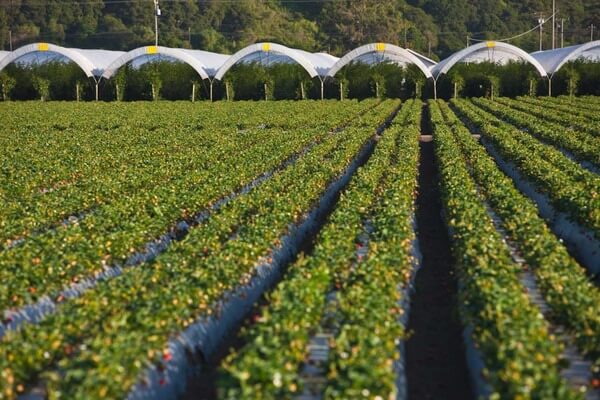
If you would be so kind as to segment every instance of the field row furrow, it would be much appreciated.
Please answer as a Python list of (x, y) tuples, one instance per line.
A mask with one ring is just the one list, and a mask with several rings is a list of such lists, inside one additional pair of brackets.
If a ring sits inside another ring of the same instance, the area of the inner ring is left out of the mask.
[(519, 266), (512, 261), (509, 250), (497, 231), (478, 193), (475, 183), (470, 176), (459, 146), (455, 141), (451, 130), (445, 123), (437, 105), (431, 102), (436, 152), (439, 162), (442, 196), (458, 268), (460, 302), (459, 311), (467, 330), (465, 336), (472, 344), (468, 359), (478, 396), (505, 398), (578, 398), (577, 393), (571, 391), (560, 376), (560, 347), (551, 336), (548, 325), (538, 309), (530, 300), (519, 279)]
[(481, 193), (493, 209), (510, 239), (519, 249), (528, 266), (532, 269), (543, 297), (550, 309), (552, 319), (567, 327), (580, 351), (596, 362), (600, 354), (600, 329), (600, 319), (594, 310), (594, 306), (600, 299), (600, 290), (590, 281), (584, 269), (571, 258), (566, 248), (538, 215), (536, 204), (517, 190), (511, 179), (502, 173), (492, 158), (486, 153), (485, 148), (475, 141), (468, 131), (445, 104), (440, 103), (447, 124), (451, 128), (455, 138), (462, 148), (465, 160), (469, 163), (472, 176), (481, 189)]

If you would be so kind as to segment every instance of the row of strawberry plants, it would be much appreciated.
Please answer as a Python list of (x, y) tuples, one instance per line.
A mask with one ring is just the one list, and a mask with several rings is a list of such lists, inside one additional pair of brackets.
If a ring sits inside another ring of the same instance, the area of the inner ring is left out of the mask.
[(451, 127), (457, 141), (461, 144), (465, 158), (471, 167), (472, 175), (477, 182), (486, 200), (501, 218), (503, 227), (518, 246), (529, 266), (533, 268), (545, 299), (552, 311), (552, 318), (569, 328), (580, 350), (597, 362), (595, 366), (600, 367), (600, 317), (596, 310), (596, 305), (600, 303), (600, 291), (589, 279), (584, 270), (569, 254), (566, 248), (558, 238), (554, 236), (542, 218), (538, 217), (538, 210), (535, 203), (518, 191), (510, 178), (503, 174), (484, 148), (471, 137), (470, 133), (452, 112), (445, 103), (439, 102), (440, 106), (446, 119), (446, 123)]
[[(409, 245), (415, 236), (410, 225), (418, 153), (417, 130), (414, 116), (420, 115), (420, 102), (413, 101), (406, 104), (390, 128), (385, 132), (369, 162), (357, 172), (317, 239), (314, 252), (307, 258), (302, 258), (292, 266), (286, 278), (269, 297), (269, 305), (263, 309), (258, 321), (242, 335), (248, 345), (228, 357), (220, 384), (225, 398), (284, 398), (297, 396), (309, 389), (304, 387), (303, 364), (308, 357), (311, 337), (324, 329), (329, 319), (336, 319), (337, 332), (329, 332), (333, 337), (328, 345), (330, 354), (322, 375), (327, 377), (325, 398), (354, 398), (367, 391), (367, 398), (386, 397), (395, 392), (394, 362), (397, 357), (396, 341), (402, 336), (402, 328), (398, 322), (398, 285), (405, 283), (403, 273), (410, 269)], [(373, 231), (369, 240), (370, 253), (362, 261), (356, 253), (357, 239), (364, 234), (365, 220), (373, 220)], [(337, 307), (329, 311), (337, 316), (325, 316), (334, 296)], [(378, 340), (373, 341), (373, 332), (377, 332)]]
[(528, 113), (511, 108), (511, 103), (504, 103), (502, 99), (494, 102), (484, 99), (472, 99), (475, 104), (503, 120), (511, 123), (523, 129), (532, 135), (560, 149), (563, 149), (572, 154), (575, 159), (581, 162), (587, 162), (592, 163), (595, 167), (600, 167), (600, 138), (594, 137), (586, 133), (569, 130), (562, 126), (544, 121), (538, 117), (532, 115)]
[[(228, 294), (237, 287), (250, 281), (262, 263), (280, 243), (279, 239), (296, 223), (301, 222), (329, 184), (344, 171), (373, 133), (373, 126), (390, 113), (396, 105), (389, 101), (375, 113), (365, 116), (363, 122), (348, 128), (347, 134), (328, 137), (323, 144), (312, 149), (292, 167), (277, 173), (263, 185), (231, 202), (204, 224), (192, 230), (184, 240), (175, 244), (147, 267), (128, 270), (118, 278), (99, 284), (97, 288), (66, 304), (55, 314), (38, 324), (25, 326), (19, 331), (7, 333), (0, 344), (0, 370), (4, 377), (0, 392), (10, 399), (25, 384), (45, 370), (49, 394), (71, 398), (123, 398), (150, 365), (159, 367), (171, 358), (163, 353), (170, 338), (197, 320), (217, 315)], [(369, 128), (362, 127), (362, 123), (369, 123)]]
[[(97, 210), (76, 226), (63, 226), (26, 242), (20, 247), (2, 252), (0, 256), (0, 285), (6, 290), (0, 290), (0, 310), (33, 302), (44, 295), (53, 293), (71, 281), (77, 281), (99, 272), (114, 262), (121, 263), (135, 252), (142, 250), (145, 243), (159, 236), (175, 224), (178, 219), (185, 218), (196, 211), (207, 207), (221, 197), (239, 188), (265, 171), (273, 169), (293, 153), (297, 153), (311, 142), (320, 140), (326, 132), (304, 129), (285, 135), (279, 130), (260, 132), (252, 132), (242, 141), (238, 139), (224, 142), (224, 146), (214, 145), (197, 155), (198, 163), (180, 161), (182, 177), (148, 190), (141, 190)], [(175, 173), (172, 167), (164, 173)], [(233, 151), (236, 146), (242, 150)], [(201, 186), (203, 191), (196, 190)]]
[(557, 96), (559, 97), (546, 97), (543, 101), (553, 104), (561, 105), (566, 106), (574, 106), (583, 113), (588, 112), (596, 113), (598, 110), (598, 106), (585, 100), (585, 97), (581, 97)]
[[(26, 237), (36, 230), (43, 234), (44, 228), (55, 226), (63, 219), (84, 210), (95, 210), (108, 204), (126, 201), (129, 193), (135, 193), (152, 187), (165, 185), (186, 175), (189, 169), (205, 168), (220, 158), (228, 157), (233, 160), (236, 149), (260, 145), (260, 139), (267, 141), (281, 133), (277, 130), (255, 132), (255, 135), (242, 136), (233, 139), (215, 135), (223, 132), (194, 132), (186, 133), (178, 130), (175, 134), (161, 131), (150, 133), (137, 129), (131, 136), (141, 138), (131, 143), (119, 139), (113, 148), (105, 144), (101, 153), (96, 157), (92, 153), (99, 143), (90, 140), (90, 154), (86, 156), (92, 161), (84, 171), (76, 166), (64, 166), (65, 170), (76, 171), (73, 178), (62, 181), (52, 187), (50, 192), (41, 192), (29, 196), (11, 197), (10, 202), (3, 205), (2, 212), (3, 222), (2, 239), (9, 244), (14, 240)], [(182, 151), (182, 144), (191, 141), (197, 144)], [(212, 143), (209, 147), (201, 144), (207, 142)]]
[(599, 103), (597, 97), (599, 96), (580, 96), (576, 97), (564, 96), (554, 97), (548, 98), (548, 101), (551, 102), (563, 105), (575, 105), (581, 109), (590, 112), (596, 113), (598, 110), (598, 105)]
[(77, 225), (63, 226), (27, 241), (21, 246), (0, 253), (0, 310), (33, 302), (44, 295), (53, 293), (70, 282), (93, 275), (114, 262), (121, 262), (134, 252), (142, 249), (145, 243), (159, 236), (187, 215), (208, 206), (213, 202), (247, 183), (266, 170), (274, 168), (292, 153), (297, 152), (314, 139), (315, 131), (306, 130), (289, 137), (284, 136), (279, 133), (263, 137), (264, 141), (261, 145), (242, 148), (227, 159), (227, 152), (217, 151), (215, 147), (202, 156), (203, 161), (210, 161), (210, 165), (190, 171), (182, 168), (182, 177), (147, 190), (143, 190), (102, 207)]
[(600, 186), (598, 177), (567, 158), (557, 150), (542, 144), (527, 134), (498, 120), (494, 116), (466, 101), (453, 101), (452, 103), (460, 113), (466, 117), (474, 124), (478, 126), (485, 139), (489, 139), (496, 149), (502, 154), (503, 158), (515, 164), (526, 179), (534, 184), (539, 191), (548, 196), (556, 210), (563, 212), (579, 224), (590, 230), (596, 238), (600, 240)]
[(597, 175), (590, 171), (584, 168), (577, 162), (571, 159), (553, 146), (545, 144), (527, 132), (520, 129), (498, 118), (493, 114), (476, 105), (471, 101), (466, 102), (462, 101), (452, 101), (451, 103), (455, 108), (459, 104), (458, 111), (462, 113), (465, 107), (477, 115), (479, 115), (478, 119), (470, 122), (471, 126), (477, 125), (480, 130), (482, 125), (499, 129), (508, 133), (523, 146), (529, 148), (532, 152), (552, 165), (557, 169), (567, 173), (571, 178), (593, 191), (597, 191), (600, 186), (600, 181)]
[[(565, 101), (559, 98), (551, 97), (518, 97), (517, 100), (529, 104), (533, 104), (547, 109), (552, 112), (552, 111), (556, 110), (582, 118), (599, 122), (600, 120), (600, 110), (596, 107), (590, 108), (583, 104), (575, 98), (569, 101)], [(568, 122), (567, 118), (566, 122)]]
[(419, 152), (418, 138), (420, 134), (421, 102), (415, 102), (404, 124), (400, 123), (392, 128), (399, 136), (393, 162), (386, 174), (386, 182), (372, 215), (373, 231), (369, 245), (370, 253), (349, 278), (339, 300), (341, 329), (332, 343), (335, 348), (328, 361), (329, 367), (328, 375), (338, 377), (325, 394), (330, 398), (351, 398), (366, 397), (377, 399), (378, 393), (384, 398), (406, 390), (397, 386), (397, 375), (402, 368), (398, 366), (399, 360), (399, 342), (402, 338), (403, 325), (406, 321), (405, 315), (408, 311), (410, 287), (418, 262), (418, 251), (413, 223), (414, 218)]
[[(160, 184), (160, 176), (172, 176), (177, 168), (204, 159), (203, 153), (214, 145), (228, 143), (232, 146), (244, 147), (244, 141), (266, 129), (289, 130), (291, 126), (275, 122), (282, 118), (288, 118), (288, 124), (293, 121), (308, 128), (326, 129), (338, 126), (350, 116), (371, 107), (374, 103), (367, 102), (363, 104), (351, 103), (345, 109), (335, 105), (321, 106), (294, 106), (299, 114), (290, 118), (288, 109), (272, 111), (265, 125), (264, 106), (246, 105), (245, 122), (230, 126), (219, 121), (239, 121), (240, 116), (230, 117), (227, 109), (209, 107), (200, 114), (191, 110), (174, 110), (171, 104), (167, 109), (155, 110), (146, 105), (136, 105), (126, 113), (118, 106), (104, 110), (105, 114), (96, 115), (97, 109), (88, 107), (77, 111), (65, 104), (51, 106), (52, 110), (40, 109), (30, 102), (11, 109), (2, 128), (2, 153), (10, 160), (0, 178), (1, 186), (7, 195), (1, 197), (0, 218), (1, 229), (0, 242), (21, 237), (32, 231), (59, 222), (64, 218), (94, 206), (100, 205), (153, 183)], [(113, 124), (115, 129), (103, 129)]]
[(549, 113), (547, 108), (533, 104), (526, 104), (517, 100), (506, 98), (499, 98), (498, 100), (518, 110), (523, 111), (547, 121), (549, 121), (571, 129), (584, 132), (589, 135), (596, 136), (600, 136), (600, 130), (594, 122), (583, 117), (579, 117), (573, 114), (556, 110)]
[(560, 376), (560, 348), (548, 331), (548, 325), (537, 307), (532, 304), (518, 278), (519, 268), (511, 259), (509, 251), (496, 229), (478, 193), (477, 188), (467, 169), (461, 150), (445, 122), (436, 103), (431, 101), (431, 118), (433, 123), (435, 152), (439, 167), (441, 192), (458, 271), (460, 304), (459, 311), (464, 324), (472, 328), (472, 339), (484, 362), (483, 376), (492, 391), (486, 395), (491, 398), (555, 398), (569, 399), (580, 397), (568, 388)]

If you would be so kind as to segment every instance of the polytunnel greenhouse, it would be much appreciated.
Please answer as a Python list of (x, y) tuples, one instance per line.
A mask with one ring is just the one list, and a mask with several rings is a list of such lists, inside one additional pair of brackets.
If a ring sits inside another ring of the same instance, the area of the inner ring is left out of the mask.
[(548, 78), (550, 83), (554, 74), (568, 62), (581, 59), (596, 62), (600, 59), (600, 40), (583, 44), (551, 50), (529, 53), (509, 43), (492, 41), (484, 41), (456, 52), (439, 63), (412, 50), (387, 43), (371, 43), (359, 47), (338, 58), (323, 52), (313, 53), (284, 46), (280, 44), (264, 42), (250, 45), (231, 55), (215, 53), (206, 51), (158, 46), (143, 46), (127, 52), (120, 51), (68, 48), (49, 43), (35, 43), (23, 46), (13, 51), (0, 51), (0, 72), (11, 63), (36, 65), (54, 61), (75, 63), (85, 74), (95, 82), (97, 100), (99, 82), (113, 78), (120, 68), (129, 63), (135, 67), (158, 60), (178, 61), (189, 65), (202, 80), (207, 80), (210, 84), (210, 98), (212, 99), (213, 82), (222, 80), (231, 68), (240, 63), (258, 63), (266, 66), (282, 63), (294, 63), (302, 67), (311, 78), (318, 78), (321, 85), (321, 98), (323, 98), (323, 83), (328, 79), (332, 79), (346, 66), (353, 63), (374, 64), (388, 62), (404, 67), (412, 65), (422, 72), (424, 77), (433, 81), (434, 97), (437, 97), (437, 80), (458, 63), (473, 63), (488, 62), (499, 64), (518, 61), (528, 63), (536, 70), (540, 77)]

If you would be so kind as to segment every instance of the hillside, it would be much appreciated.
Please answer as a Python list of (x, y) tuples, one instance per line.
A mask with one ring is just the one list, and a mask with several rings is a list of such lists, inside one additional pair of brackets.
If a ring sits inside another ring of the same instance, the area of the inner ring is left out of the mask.
[[(250, 43), (261, 40), (269, 40), (312, 51), (327, 51), (337, 55), (364, 43), (375, 41), (387, 41), (400, 44), (439, 59), (465, 46), (467, 36), (479, 39), (508, 37), (527, 30), (536, 25), (539, 11), (550, 14), (551, 4), (549, 0), (390, 0), (177, 0), (163, 1), (161, 3), (162, 15), (160, 19), (160, 43), (167, 46), (191, 47), (220, 52), (232, 52)], [(9, 31), (12, 32), (13, 47), (36, 41), (46, 41), (76, 47), (126, 50), (152, 42), (154, 38), (153, 5), (152, 0), (83, 0), (76, 2), (61, 0), (1, 0), (0, 5), (0, 48), (9, 50)], [(593, 0), (558, 1), (559, 18), (565, 18), (565, 45), (590, 40), (590, 24), (600, 25), (600, 2)], [(537, 31), (512, 42), (530, 51), (537, 49), (539, 37)], [(550, 25), (545, 26), (545, 48), (550, 47)]]

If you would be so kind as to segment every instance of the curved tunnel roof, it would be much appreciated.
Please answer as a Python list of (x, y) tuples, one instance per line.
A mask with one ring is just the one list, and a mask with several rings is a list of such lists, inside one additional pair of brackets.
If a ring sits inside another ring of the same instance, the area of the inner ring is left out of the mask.
[(124, 53), (107, 66), (102, 73), (102, 78), (109, 79), (115, 74), (120, 67), (134, 60), (149, 56), (149, 57), (162, 55), (188, 64), (204, 79), (208, 79), (214, 75), (220, 66), (228, 60), (230, 56), (202, 51), (158, 46), (144, 46)]
[(546, 76), (547, 74), (545, 69), (538, 61), (525, 51), (513, 45), (503, 42), (488, 41), (473, 45), (455, 53), (432, 68), (433, 76), (437, 79), (442, 75), (447, 73), (454, 65), (460, 62), (479, 62), (486, 61), (498, 63), (505, 63), (512, 61), (522, 60), (532, 64), (541, 76)]
[[(416, 56), (414, 53), (395, 45), (384, 43), (371, 43), (355, 49), (345, 55), (334, 64), (327, 73), (328, 77), (333, 77), (345, 66), (353, 62), (360, 61), (365, 61), (369, 63), (380, 62), (384, 60), (388, 60), (402, 65), (409, 64), (416, 65), (424, 74), (428, 78), (432, 78), (432, 74), (430, 69), (421, 58)], [(431, 62), (435, 64), (431, 59)]]
[(72, 48), (66, 48), (48, 43), (35, 43), (23, 46), (15, 50), (0, 60), (0, 71), (11, 63), (35, 54), (51, 54), (58, 55), (59, 58), (65, 58), (77, 64), (88, 77), (96, 77), (100, 75), (105, 66), (109, 64), (114, 59), (120, 56), (124, 52), (101, 50), (88, 50)]
[(217, 80), (222, 80), (223, 76), (235, 65), (240, 62), (257, 60), (268, 63), (277, 62), (284, 62), (287, 60), (292, 60), (302, 66), (312, 78), (325, 75), (337, 60), (337, 58), (324, 53), (310, 53), (305, 51), (294, 49), (278, 44), (265, 42), (251, 45), (244, 48), (234, 54), (221, 66), (214, 77)]
[(570, 61), (573, 61), (579, 59), (586, 59), (596, 61), (600, 61), (600, 40), (596, 40), (588, 43), (551, 50), (531, 53), (531, 56), (534, 58), (543, 66), (547, 73), (552, 75), (558, 71), (563, 66)]
[(568, 62), (578, 59), (600, 61), (600, 40), (578, 45), (529, 54), (520, 48), (504, 42), (487, 41), (479, 43), (461, 50), (438, 63), (412, 50), (386, 43), (372, 43), (357, 48), (340, 58), (324, 53), (313, 53), (267, 42), (250, 45), (231, 55), (213, 53), (205, 51), (155, 46), (145, 46), (126, 52), (117, 51), (67, 48), (48, 43), (34, 43), (23, 46), (11, 52), (0, 50), (0, 71), (12, 62), (39, 63), (57, 60), (69, 60), (77, 64), (88, 77), (110, 79), (120, 67), (129, 62), (139, 65), (161, 56), (187, 63), (204, 79), (221, 79), (236, 63), (256, 61), (268, 64), (284, 62), (295, 62), (302, 66), (311, 77), (333, 77), (344, 66), (355, 61), (371, 63), (380, 62), (386, 59), (403, 65), (412, 64), (419, 68), (426, 77), (436, 79), (448, 72), (456, 63), (489, 61), (499, 63), (520, 60), (530, 63), (541, 76), (552, 75)]

